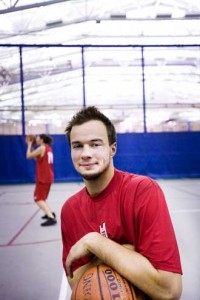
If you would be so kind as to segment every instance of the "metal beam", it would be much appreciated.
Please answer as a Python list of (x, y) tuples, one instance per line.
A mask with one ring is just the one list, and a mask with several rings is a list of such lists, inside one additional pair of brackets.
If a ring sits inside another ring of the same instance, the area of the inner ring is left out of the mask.
[(69, 1), (71, 0), (49, 0), (51, 1), (46, 1), (38, 3), (34, 3), (29, 5), (17, 6), (19, 7), (14, 6), (6, 9), (0, 10), (0, 14), (4, 14), (20, 11), (30, 9), (37, 8), (43, 6), (47, 6), (60, 3)]

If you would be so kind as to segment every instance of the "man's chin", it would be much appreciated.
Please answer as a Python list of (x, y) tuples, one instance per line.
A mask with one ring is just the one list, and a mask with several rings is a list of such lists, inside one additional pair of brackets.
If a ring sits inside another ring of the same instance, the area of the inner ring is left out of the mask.
[(86, 174), (81, 174), (81, 175), (83, 178), (84, 179), (88, 181), (90, 181), (98, 179), (101, 175), (101, 173), (94, 173), (88, 174), (84, 173)]
[(109, 168), (109, 164), (105, 166), (103, 167), (105, 168), (99, 168), (95, 170), (89, 170), (91, 171), (87, 170), (88, 171), (82, 170), (83, 171), (78, 173), (82, 176), (82, 178), (85, 180), (89, 181), (96, 180), (103, 176), (104, 176), (104, 175), (107, 171)]

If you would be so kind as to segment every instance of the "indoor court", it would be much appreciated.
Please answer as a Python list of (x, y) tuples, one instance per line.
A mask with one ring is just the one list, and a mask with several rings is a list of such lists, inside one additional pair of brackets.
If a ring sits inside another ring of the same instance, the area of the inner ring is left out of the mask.
[[(5, 300), (69, 300), (70, 290), (67, 286), (61, 262), (61, 250), (62, 252), (60, 229), (59, 215), (61, 207), (66, 198), (82, 187), (82, 183), (58, 183), (53, 185), (50, 197), (48, 202), (53, 206), (58, 217), (58, 224), (47, 228), (40, 227), (41, 218), (41, 213), (39, 213), (32, 200), (32, 194), (34, 186), (30, 184), (24, 185), (6, 185), (0, 186), (0, 226), (1, 230), (0, 241), (0, 267), (1, 271), (0, 284), (0, 299)], [(181, 300), (199, 300), (200, 257), (198, 250), (200, 246), (200, 203), (199, 199), (200, 193), (200, 179), (176, 179), (172, 180), (157, 180), (165, 193), (176, 233), (182, 260), (183, 270), (183, 292)]]
[[(200, 0), (31, 0), (0, 0), (0, 300), (70, 300), (70, 291), (62, 265), (62, 248), (60, 216), (61, 208), (67, 198), (83, 187), (83, 180), (73, 167), (70, 149), (65, 134), (66, 126), (74, 114), (83, 107), (96, 106), (111, 120), (115, 127), (117, 135), (117, 151), (114, 157), (114, 164), (117, 169), (150, 177), (158, 181), (164, 192), (172, 219), (179, 247), (183, 270), (183, 292), (180, 300), (200, 300), (199, 284), (200, 280), (200, 108)], [(57, 225), (40, 227), (42, 213), (35, 204), (33, 198), (35, 183), (35, 161), (27, 159), (27, 135), (48, 135), (53, 138), (52, 148), (53, 154), (52, 158), (55, 177), (47, 202), (55, 212), (57, 217)]]

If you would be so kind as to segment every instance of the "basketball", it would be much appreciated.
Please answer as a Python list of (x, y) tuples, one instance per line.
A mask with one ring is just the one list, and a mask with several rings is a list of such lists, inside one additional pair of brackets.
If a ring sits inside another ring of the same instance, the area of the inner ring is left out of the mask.
[(145, 295), (117, 272), (104, 264), (99, 265), (91, 267), (84, 273), (77, 284), (72, 291), (71, 300), (121, 300), (145, 300)]
[(33, 147), (36, 146), (36, 136), (32, 134), (30, 134), (26, 136), (26, 142), (31, 141), (32, 141), (32, 145)]

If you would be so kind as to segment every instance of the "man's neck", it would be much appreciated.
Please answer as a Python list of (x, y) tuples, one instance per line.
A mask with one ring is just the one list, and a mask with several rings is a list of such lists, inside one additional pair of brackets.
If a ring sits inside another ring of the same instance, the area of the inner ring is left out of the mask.
[(90, 196), (94, 197), (99, 195), (108, 185), (112, 179), (114, 175), (114, 167), (113, 167), (108, 170), (108, 171), (98, 178), (93, 180), (84, 180), (87, 190), (90, 195)]

